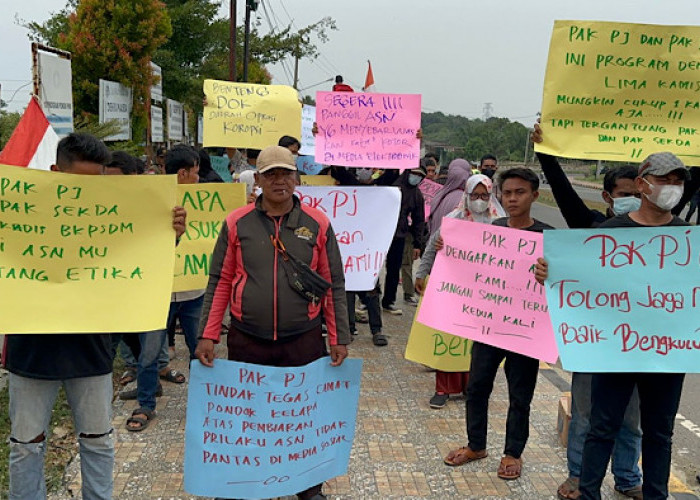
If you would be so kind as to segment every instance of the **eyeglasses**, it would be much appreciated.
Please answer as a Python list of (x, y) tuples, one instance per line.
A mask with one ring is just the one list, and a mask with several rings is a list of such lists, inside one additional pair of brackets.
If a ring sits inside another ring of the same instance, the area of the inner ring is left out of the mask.
[(474, 193), (469, 193), (469, 199), (473, 201), (480, 199), (484, 201), (489, 201), (491, 195), (487, 193), (480, 194)]

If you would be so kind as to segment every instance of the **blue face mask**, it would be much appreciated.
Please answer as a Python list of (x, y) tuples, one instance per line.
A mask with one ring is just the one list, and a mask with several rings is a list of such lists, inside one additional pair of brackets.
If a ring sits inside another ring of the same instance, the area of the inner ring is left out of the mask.
[(412, 186), (418, 186), (421, 182), (423, 180), (423, 176), (411, 173), (408, 177), (408, 183)]
[(623, 215), (635, 211), (639, 210), (641, 203), (641, 199), (633, 196), (627, 196), (629, 197), (613, 198), (613, 205), (612, 210), (615, 215)]

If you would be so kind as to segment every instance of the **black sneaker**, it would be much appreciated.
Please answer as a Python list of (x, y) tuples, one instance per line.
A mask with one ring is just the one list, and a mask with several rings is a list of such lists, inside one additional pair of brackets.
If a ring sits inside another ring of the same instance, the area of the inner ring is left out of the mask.
[(440, 394), (436, 392), (431, 398), (429, 402), (429, 406), (434, 409), (440, 409), (444, 407), (449, 398), (449, 394)]
[(403, 311), (395, 306), (394, 304), (390, 304), (389, 306), (383, 306), (383, 310), (388, 313), (394, 315), (402, 315)]

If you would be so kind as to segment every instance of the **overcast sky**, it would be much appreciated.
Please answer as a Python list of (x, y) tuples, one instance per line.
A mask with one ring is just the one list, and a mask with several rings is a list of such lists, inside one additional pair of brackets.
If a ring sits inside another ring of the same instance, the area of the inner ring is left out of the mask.
[[(599, 20), (678, 25), (700, 25), (699, 0), (442, 0), (438, 1), (398, 0), (261, 0), (268, 9), (259, 8), (253, 17), (262, 32), (269, 32), (270, 26), (282, 27), (292, 22), (298, 29), (327, 15), (336, 20), (338, 31), (330, 32), (330, 42), (319, 45), (321, 56), (317, 60), (300, 62), (300, 90), (340, 74), (357, 90), (363, 85), (367, 67), (367, 59), (371, 59), (377, 92), (422, 94), (423, 110), (463, 115), (472, 118), (481, 117), (486, 103), (491, 103), (493, 115), (506, 117), (530, 125), (540, 109), (545, 66), (553, 21), (557, 19)], [(0, 81), (3, 100), (10, 100), (16, 89), (31, 80), (31, 56), (26, 31), (15, 23), (15, 15), (26, 20), (43, 21), (66, 4), (64, 0), (22, 0), (5, 6), (0, 21)], [(285, 69), (282, 64), (270, 67), (275, 83), (291, 84), (293, 61), (288, 61)], [(10, 106), (12, 110), (25, 107), (30, 89), (29, 85), (17, 93)], [(312, 95), (317, 90), (330, 90), (330, 82), (301, 92)], [(242, 22), (244, 0), (238, 0), (239, 10), (238, 21)], [(227, 15), (230, 1), (224, 0), (221, 13)]]

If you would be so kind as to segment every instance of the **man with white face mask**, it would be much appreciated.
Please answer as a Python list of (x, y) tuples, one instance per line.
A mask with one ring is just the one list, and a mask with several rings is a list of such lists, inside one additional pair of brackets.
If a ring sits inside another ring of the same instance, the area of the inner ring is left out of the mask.
[[(624, 413), (634, 390), (638, 388), (641, 414), (643, 475), (642, 494), (645, 499), (667, 498), (671, 458), (671, 440), (676, 413), (679, 405), (684, 378), (683, 373), (594, 373), (592, 378), (590, 430), (585, 441), (579, 489), (583, 500), (601, 499), (600, 490), (617, 435), (622, 425)], [(689, 177), (689, 173), (681, 161), (673, 153), (664, 152), (651, 155), (640, 165), (635, 183), (642, 196), (639, 209), (611, 219), (600, 225), (601, 228), (625, 227), (629, 228), (690, 225), (670, 212), (682, 196), (684, 183)], [(538, 280), (547, 279), (547, 265), (544, 260), (540, 259), (535, 273)]]

